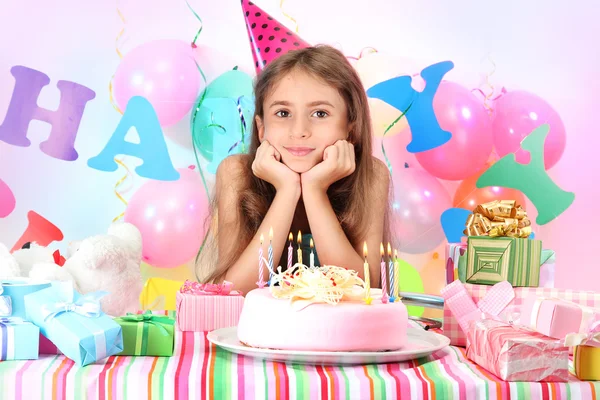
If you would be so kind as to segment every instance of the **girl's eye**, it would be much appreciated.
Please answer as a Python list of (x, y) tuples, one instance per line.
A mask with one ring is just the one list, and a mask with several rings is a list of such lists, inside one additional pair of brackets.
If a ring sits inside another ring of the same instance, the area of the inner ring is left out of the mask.
[(316, 111), (312, 114), (318, 118), (324, 118), (329, 115), (328, 114), (326, 111), (321, 110), (317, 111)]
[(275, 115), (282, 118), (286, 118), (289, 117), (290, 113), (288, 111), (284, 110), (280, 110), (275, 113)]

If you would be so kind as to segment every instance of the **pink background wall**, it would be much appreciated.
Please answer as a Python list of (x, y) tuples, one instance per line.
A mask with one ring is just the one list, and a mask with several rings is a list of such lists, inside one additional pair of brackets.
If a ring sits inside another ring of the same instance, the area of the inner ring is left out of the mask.
[[(474, 0), (419, 2), (415, 1), (287, 0), (283, 7), (299, 24), (299, 35), (310, 43), (327, 43), (335, 45), (349, 55), (357, 56), (364, 47), (371, 46), (393, 57), (410, 58), (419, 69), (434, 62), (451, 59), (456, 67), (446, 77), (470, 88), (482, 86), (484, 75), (492, 70), (490, 59), (496, 64), (496, 72), (490, 77), (494, 86), (526, 90), (544, 98), (560, 113), (567, 130), (567, 148), (562, 158), (550, 174), (562, 188), (576, 193), (575, 203), (556, 220), (545, 226), (533, 228), (537, 237), (557, 252), (557, 286), (600, 290), (600, 282), (596, 277), (597, 228), (600, 223), (598, 212), (598, 152), (600, 136), (596, 131), (600, 88), (599, 68), (600, 54), (592, 38), (600, 36), (600, 31), (589, 1), (576, 7), (565, 2), (527, 1), (482, 2)], [(4, 39), (0, 61), (0, 119), (5, 115), (14, 83), (9, 69), (17, 64), (43, 71), (52, 79), (51, 85), (42, 91), (38, 104), (51, 109), (58, 105), (57, 79), (76, 81), (96, 91), (96, 99), (88, 104), (75, 144), (81, 158), (72, 163), (49, 158), (39, 150), (39, 144), (49, 133), (49, 125), (35, 121), (30, 126), (31, 146), (26, 148), (10, 146), (0, 141), (0, 177), (11, 186), (17, 197), (17, 207), (13, 213), (0, 221), (0, 241), (11, 246), (26, 228), (26, 211), (34, 209), (59, 226), (65, 235), (65, 242), (105, 231), (112, 218), (124, 211), (112, 190), (122, 172), (102, 172), (87, 167), (87, 160), (100, 152), (112, 134), (120, 118), (109, 102), (108, 84), (119, 63), (115, 48), (115, 38), (122, 26), (114, 2), (84, 2), (69, 0), (50, 2), (24, 0), (4, 4), (0, 13), (0, 30)], [(236, 65), (253, 74), (253, 63), (238, 0), (191, 0), (190, 4), (204, 20), (204, 29), (197, 44), (212, 48), (200, 62), (210, 79)], [(183, 2), (151, 0), (118, 2), (127, 22), (120, 47), (123, 53), (146, 41), (167, 37), (191, 42), (199, 24)], [(195, 163), (189, 146), (188, 119), (165, 132), (177, 140), (168, 140), (169, 151), (176, 168)], [(295, 26), (280, 10), (278, 0), (256, 0), (259, 6), (290, 27)], [(430, 254), (404, 257), (418, 269), (431, 258)], [(139, 186), (144, 179), (134, 178), (133, 186)], [(530, 215), (535, 218), (534, 208), (530, 205)], [(446, 183), (450, 191), (455, 183)], [(131, 168), (139, 164), (133, 159)]]

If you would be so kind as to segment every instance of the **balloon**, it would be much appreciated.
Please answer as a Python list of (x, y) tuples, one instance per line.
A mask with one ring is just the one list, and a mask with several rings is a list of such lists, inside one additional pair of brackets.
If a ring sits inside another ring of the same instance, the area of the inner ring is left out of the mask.
[[(197, 112), (192, 118), (192, 134), (195, 145), (199, 152), (207, 161), (212, 162), (215, 154), (219, 157), (213, 165), (214, 171), (220, 161), (228, 155), (239, 151), (242, 147), (242, 133), (244, 133), (243, 142), (247, 149), (251, 136), (251, 127), (253, 122), (254, 104), (252, 78), (244, 72), (237, 70), (232, 70), (223, 74), (209, 84), (204, 95), (200, 97), (196, 106)], [(225, 144), (218, 149), (215, 148), (215, 135), (220, 135), (218, 142)], [(240, 116), (239, 107), (242, 111), (244, 127)], [(228, 151), (232, 146), (236, 146), (235, 150)]]
[(440, 220), (442, 213), (451, 206), (451, 197), (441, 183), (425, 171), (413, 168), (400, 168), (393, 164), (393, 181), (394, 197), (392, 205), (392, 228), (399, 242), (399, 252), (418, 254), (430, 251), (442, 242), (444, 235)]
[(556, 164), (561, 157), (565, 148), (566, 138), (565, 127), (558, 113), (543, 99), (533, 94), (523, 91), (511, 91), (499, 98), (494, 105), (495, 114), (492, 127), (494, 145), (500, 157), (507, 154), (516, 152), (516, 160), (520, 163), (527, 163), (529, 159), (529, 154), (520, 148), (521, 141), (536, 128), (545, 123), (550, 124), (550, 131), (544, 143), (544, 159), (545, 169), (549, 169)]
[(459, 84), (447, 81), (442, 81), (434, 98), (433, 105), (436, 117), (440, 126), (443, 130), (451, 132), (452, 138), (444, 144), (436, 148), (416, 154), (417, 161), (430, 173), (437, 178), (448, 180), (459, 180), (464, 179), (477, 172), (484, 166), (490, 155), (493, 147), (491, 121), (483, 105), (470, 91)]
[(12, 191), (8, 185), (0, 178), (0, 218), (4, 218), (11, 214), (15, 208), (16, 204), (16, 200)]
[[(417, 270), (407, 262), (403, 260), (398, 260), (399, 272), (399, 288), (400, 292), (424, 293), (424, 288), (422, 279)], [(418, 317), (422, 315), (424, 311), (424, 307), (412, 306), (407, 306), (408, 314), (411, 316), (416, 316)]]
[(201, 87), (201, 75), (195, 63), (191, 46), (182, 41), (174, 40), (158, 40), (142, 44), (125, 55), (115, 74), (113, 81), (114, 96), (118, 106), (123, 110), (131, 97), (138, 96), (144, 97), (153, 105), (162, 127), (171, 125), (183, 118), (191, 109), (195, 102)]
[(472, 210), (478, 205), (496, 200), (514, 200), (526, 210), (525, 197), (522, 192), (514, 189), (496, 186), (490, 186), (482, 188), (477, 188), (476, 183), (478, 179), (491, 164), (489, 164), (477, 173), (462, 181), (455, 193), (452, 206)]
[(145, 263), (141, 262), (141, 270), (142, 280), (145, 281), (151, 278), (161, 278), (175, 281), (196, 280), (195, 274), (193, 269), (194, 267), (194, 260), (189, 261), (189, 262), (173, 268), (167, 269), (154, 267)]
[(373, 136), (373, 155), (386, 163), (386, 160), (382, 148), (382, 143), (383, 143), (387, 157), (390, 163), (399, 166), (396, 168), (404, 168), (404, 164), (407, 163), (411, 167), (419, 166), (418, 165), (415, 154), (407, 151), (406, 147), (411, 140), (411, 135), (407, 131), (400, 134), (390, 137), (387, 135), (384, 137)]
[(180, 174), (180, 179), (176, 181), (148, 181), (133, 195), (126, 208), (124, 220), (137, 226), (141, 233), (143, 242), (142, 261), (155, 267), (168, 268), (177, 267), (195, 257), (201, 245), (204, 233), (204, 224), (208, 211), (208, 203), (201, 179), (197, 171), (185, 168), (177, 170)]
[[(439, 296), (441, 294), (441, 290), (446, 286), (446, 274), (444, 261), (437, 252), (434, 252), (431, 259), (427, 263), (420, 271), (420, 275), (424, 285), (424, 292), (428, 294)], [(430, 318), (442, 318), (443, 314), (442, 310), (428, 308), (423, 312), (423, 317)]]

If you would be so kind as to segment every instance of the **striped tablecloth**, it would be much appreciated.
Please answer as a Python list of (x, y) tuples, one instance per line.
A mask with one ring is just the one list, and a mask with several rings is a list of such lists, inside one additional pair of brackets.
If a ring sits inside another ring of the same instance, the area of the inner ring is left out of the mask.
[(581, 382), (572, 376), (569, 383), (505, 383), (467, 360), (463, 348), (449, 347), (429, 357), (406, 363), (347, 367), (328, 367), (273, 363), (233, 354), (212, 345), (206, 338), (206, 333), (178, 332), (176, 337), (177, 349), (174, 356), (168, 358), (116, 356), (80, 369), (63, 356), (44, 356), (34, 361), (0, 361), (0, 399), (132, 399), (305, 399), (480, 399), (600, 399), (600, 382)]

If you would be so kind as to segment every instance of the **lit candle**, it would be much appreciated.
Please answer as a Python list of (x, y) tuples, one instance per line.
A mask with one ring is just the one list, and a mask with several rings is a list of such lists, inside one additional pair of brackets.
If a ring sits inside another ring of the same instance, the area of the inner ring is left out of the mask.
[(288, 270), (292, 268), (293, 247), (292, 245), (293, 237), (293, 235), (290, 231), (289, 238), (288, 256), (287, 259), (287, 268)]
[(298, 262), (300, 264), (302, 264), (302, 251), (301, 247), (302, 239), (301, 231), (299, 231), (298, 234), (297, 238), (298, 250), (297, 248)]
[(367, 249), (367, 245), (365, 241), (364, 244), (363, 248), (364, 260), (364, 265), (365, 287), (365, 297), (364, 299), (366, 304), (370, 306), (372, 299), (370, 296), (370, 280), (369, 265), (367, 259), (368, 252)]
[(393, 261), (392, 256), (392, 252), (390, 243), (388, 241), (387, 247), (388, 261), (389, 273), (390, 277), (389, 288), (390, 302), (392, 303), (395, 301), (396, 297), (394, 289), (396, 285), (396, 280), (397, 278), (395, 273)]
[(312, 237), (310, 240), (310, 250), (311, 248), (310, 257), (310, 267), (313, 268), (315, 267), (314, 262), (314, 245)]
[(273, 232), (273, 228), (271, 227), (269, 231), (269, 239), (268, 258), (269, 266), (270, 270), (269, 275), (269, 281), (272, 277), (272, 271), (274, 271), (273, 267), (273, 250), (272, 246)]
[(265, 283), (263, 279), (264, 266), (263, 265), (263, 250), (262, 246), (264, 241), (264, 237), (261, 233), (260, 239), (259, 256), (259, 279), (257, 283), (257, 284), (259, 288), (263, 288), (265, 285)]
[(387, 276), (386, 272), (387, 268), (384, 258), (384, 247), (383, 243), (380, 244), (381, 264), (381, 276), (382, 298), (382, 303), (387, 303), (388, 301), (387, 288)]
[(399, 276), (399, 265), (398, 261), (397, 250), (394, 250), (394, 257), (395, 261), (394, 264), (395, 266), (396, 284), (394, 288), (394, 294), (396, 298), (399, 298), (399, 289), (400, 285)]

